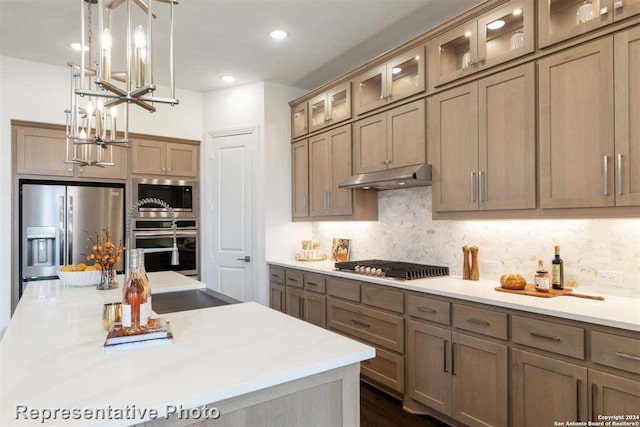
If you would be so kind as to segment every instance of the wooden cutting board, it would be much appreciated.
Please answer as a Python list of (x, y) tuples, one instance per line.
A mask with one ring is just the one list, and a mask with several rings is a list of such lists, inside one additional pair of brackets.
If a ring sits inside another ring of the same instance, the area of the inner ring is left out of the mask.
[(591, 299), (600, 300), (604, 300), (605, 297), (588, 295), (573, 293), (573, 290), (569, 288), (566, 288), (562, 290), (550, 289), (549, 292), (538, 292), (533, 284), (527, 284), (524, 289), (520, 290), (516, 290), (508, 289), (500, 287), (496, 287), (495, 290), (503, 292), (513, 293), (518, 294), (546, 298), (551, 298), (559, 296), (572, 296)]

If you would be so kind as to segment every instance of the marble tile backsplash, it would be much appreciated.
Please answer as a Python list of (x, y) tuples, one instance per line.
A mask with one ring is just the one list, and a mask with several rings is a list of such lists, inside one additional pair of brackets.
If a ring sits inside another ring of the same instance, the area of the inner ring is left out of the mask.
[[(504, 273), (520, 273), (532, 281), (539, 259), (543, 259), (548, 270), (555, 245), (560, 245), (565, 267), (565, 280), (577, 280), (580, 290), (616, 295), (640, 297), (640, 219), (523, 220), (477, 221), (457, 221), (433, 220), (431, 213), (431, 186), (379, 192), (379, 222), (313, 222), (313, 238), (319, 240), (328, 250), (334, 237), (352, 239), (350, 260), (374, 258), (410, 261), (449, 266), (453, 275), (461, 275), (463, 244), (479, 246), (480, 274), (482, 278), (497, 279)], [(598, 278), (599, 269), (620, 272), (620, 285), (601, 284)], [(498, 273), (485, 273), (482, 266), (485, 261), (498, 262)]]

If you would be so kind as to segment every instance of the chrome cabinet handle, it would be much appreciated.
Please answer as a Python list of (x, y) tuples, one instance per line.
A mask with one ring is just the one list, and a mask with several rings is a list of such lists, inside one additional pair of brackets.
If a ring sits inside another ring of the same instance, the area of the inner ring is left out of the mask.
[(476, 184), (476, 174), (475, 172), (471, 172), (470, 188), (471, 198), (471, 202), (474, 203), (476, 202), (476, 190), (475, 192)]
[(530, 335), (534, 337), (548, 340), (558, 342), (562, 341), (560, 337), (554, 337), (546, 335), (540, 334), (534, 332), (530, 332)]
[(490, 322), (480, 319), (472, 318), (468, 317), (464, 319), (471, 323), (478, 324), (484, 326), (489, 326), (490, 324)]
[(367, 327), (367, 328), (371, 326), (370, 324), (356, 320), (357, 319), (351, 319), (351, 322), (356, 325), (362, 326), (363, 327)]
[(328, 210), (332, 210), (332, 190), (327, 190), (328, 192), (327, 201), (328, 199)]
[(604, 171), (603, 186), (603, 193), (606, 197), (607, 196), (609, 195), (608, 186), (608, 164), (609, 156), (605, 155), (604, 157), (603, 155), (603, 167)]
[(303, 210), (307, 211), (307, 193), (304, 193), (303, 196)]
[(480, 203), (485, 201), (484, 182), (484, 177), (485, 173), (483, 171), (479, 171), (478, 173), (479, 179), (479, 199)]
[(640, 361), (640, 356), (637, 356), (619, 352), (615, 352), (616, 356), (620, 357), (637, 361)]
[(622, 154), (618, 154), (617, 159), (617, 184), (618, 194), (621, 195), (623, 194), (622, 172), (622, 164), (623, 156)]
[(68, 252), (67, 255), (67, 264), (73, 264), (73, 222), (74, 224), (73, 215), (74, 215), (73, 208), (73, 197), (69, 196), (68, 214), (68, 218), (67, 247)]
[(576, 382), (576, 420), (578, 421), (582, 421), (580, 415), (580, 389), (582, 381), (581, 379), (577, 379)]
[(65, 243), (64, 241), (65, 237), (65, 221), (64, 217), (65, 207), (64, 209), (65, 203), (65, 197), (60, 195), (60, 205), (59, 218), (60, 222), (59, 233), (59, 247), (60, 265), (65, 265), (67, 264), (65, 255), (64, 251)]

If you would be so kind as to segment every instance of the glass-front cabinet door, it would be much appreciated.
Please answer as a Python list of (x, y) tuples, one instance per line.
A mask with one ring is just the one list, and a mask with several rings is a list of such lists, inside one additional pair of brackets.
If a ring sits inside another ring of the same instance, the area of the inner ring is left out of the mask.
[(328, 94), (324, 93), (313, 98), (308, 102), (309, 108), (309, 131), (313, 132), (322, 128), (329, 124), (329, 118), (327, 100), (327, 95)]
[(612, 23), (614, 14), (612, 8), (614, 0), (540, 0), (538, 9), (539, 41), (540, 47), (545, 47)]
[(615, 22), (637, 14), (640, 14), (640, 0), (613, 0), (614, 18)]
[(388, 84), (387, 102), (391, 102), (424, 91), (425, 87), (425, 55), (424, 46), (420, 46), (399, 56), (387, 64), (387, 86)]
[(341, 121), (351, 118), (351, 83), (347, 82), (331, 90), (327, 93), (327, 97), (329, 112), (329, 123), (332, 125)]
[(434, 41), (432, 45), (433, 52), (432, 57), (432, 69), (431, 74), (433, 81), (433, 86), (438, 86), (462, 77), (475, 71), (478, 59), (477, 48), (477, 21), (472, 21), (445, 33)]
[(292, 117), (291, 121), (292, 125), (291, 133), (292, 135), (292, 139), (299, 137), (308, 133), (307, 114), (307, 103), (305, 102), (300, 104), (293, 107), (291, 111)]
[(362, 74), (355, 79), (355, 108), (356, 114), (360, 114), (382, 106), (386, 104), (387, 91), (386, 68), (385, 63)]
[(493, 66), (534, 51), (534, 0), (519, 0), (509, 2), (503, 6), (482, 17), (478, 21), (478, 68), (483, 68)]

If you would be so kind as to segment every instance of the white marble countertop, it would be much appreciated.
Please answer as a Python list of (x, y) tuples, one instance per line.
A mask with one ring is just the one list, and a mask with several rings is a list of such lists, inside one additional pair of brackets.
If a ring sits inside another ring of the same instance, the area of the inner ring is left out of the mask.
[[(333, 261), (313, 262), (305, 262), (290, 260), (271, 260), (267, 262), (272, 265), (297, 269), (361, 281), (385, 285), (425, 293), (530, 312), (636, 331), (640, 331), (640, 299), (634, 298), (606, 295), (603, 301), (564, 296), (549, 298), (541, 298), (496, 291), (495, 288), (500, 285), (498, 281), (487, 280), (473, 281), (463, 280), (459, 277), (443, 277), (413, 280), (402, 280), (374, 277), (348, 272), (335, 270)], [(576, 290), (581, 293), (589, 293)]]
[[(190, 408), (244, 394), (372, 358), (375, 353), (373, 348), (325, 330), (255, 303), (247, 303), (167, 314), (163, 315), (172, 325), (174, 340), (171, 346), (136, 350), (120, 354), (102, 355), (102, 347), (106, 333), (101, 325), (102, 303), (110, 300), (109, 292), (119, 295), (120, 290), (98, 291), (93, 288), (66, 288), (57, 281), (32, 283), (28, 286), (0, 343), (0, 426), (40, 424), (36, 421), (15, 421), (16, 405), (26, 405), (30, 408), (122, 408), (134, 406), (139, 409), (154, 408), (162, 415), (166, 412), (166, 405), (180, 405)], [(69, 424), (125, 425), (143, 421), (145, 417), (138, 417), (135, 421), (129, 420), (99, 422), (79, 420), (49, 422), (49, 425)], [(175, 288), (172, 280), (162, 281), (150, 275), (154, 290)]]

